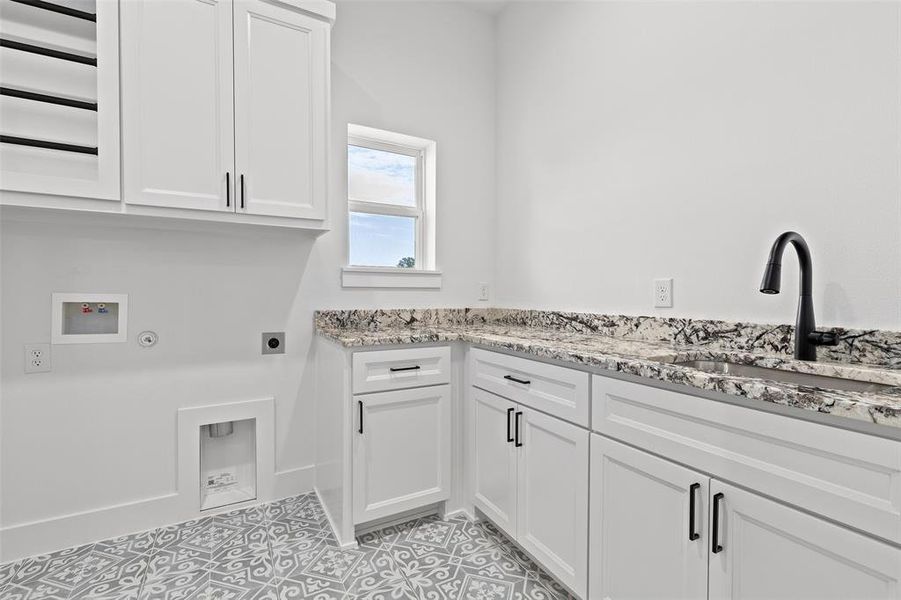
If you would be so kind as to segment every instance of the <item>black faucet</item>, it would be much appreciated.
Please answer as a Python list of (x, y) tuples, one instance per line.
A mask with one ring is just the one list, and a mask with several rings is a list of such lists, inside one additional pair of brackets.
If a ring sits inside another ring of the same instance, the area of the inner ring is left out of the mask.
[(800, 268), (800, 291), (799, 304), (795, 329), (795, 344), (794, 357), (799, 360), (816, 361), (816, 347), (822, 345), (834, 346), (838, 344), (838, 336), (832, 332), (820, 332), (816, 331), (812, 294), (812, 266), (809, 248), (801, 235), (793, 231), (789, 231), (780, 235), (773, 244), (759, 291), (766, 294), (779, 294), (781, 287), (781, 263), (784, 250), (787, 244), (791, 243), (797, 252)]

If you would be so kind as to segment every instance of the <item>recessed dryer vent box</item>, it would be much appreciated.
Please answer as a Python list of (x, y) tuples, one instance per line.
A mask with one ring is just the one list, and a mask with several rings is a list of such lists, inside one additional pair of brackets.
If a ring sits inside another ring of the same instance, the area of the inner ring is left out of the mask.
[(127, 338), (127, 311), (128, 295), (122, 294), (54, 293), (52, 297), (52, 333), (51, 340), (53, 344), (92, 343), (106, 343), (125, 342)]
[(200, 490), (201, 494), (200, 509), (207, 510), (256, 499), (257, 495), (256, 478), (256, 419), (251, 418), (237, 421), (200, 425)]

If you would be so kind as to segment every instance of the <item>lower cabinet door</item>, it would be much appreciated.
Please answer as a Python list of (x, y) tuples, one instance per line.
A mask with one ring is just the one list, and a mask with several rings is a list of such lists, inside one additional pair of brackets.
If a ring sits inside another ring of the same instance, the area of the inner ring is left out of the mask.
[(471, 387), (472, 424), (474, 448), (472, 462), (472, 480), (474, 505), (512, 538), (516, 536), (516, 456), (513, 432), (513, 417), (517, 404), (475, 387)]
[(593, 433), (591, 437), (590, 518), (590, 598), (594, 600), (653, 599), (668, 600), (681, 599), (702, 600), (707, 597), (708, 546), (707, 509), (708, 478), (693, 471)]
[(711, 512), (709, 598), (718, 599), (855, 600), (896, 600), (901, 598), (901, 550), (866, 536), (713, 479), (711, 483)]
[(588, 431), (556, 418), (519, 406), (514, 414), (515, 444), (519, 452), (517, 486), (517, 542), (550, 572), (582, 598), (586, 596), (587, 586), (589, 438)]
[(354, 396), (357, 424), (354, 442), (353, 465), (354, 524), (363, 523), (445, 500), (449, 497), (451, 468), (451, 432), (450, 389), (448, 385), (402, 390)]

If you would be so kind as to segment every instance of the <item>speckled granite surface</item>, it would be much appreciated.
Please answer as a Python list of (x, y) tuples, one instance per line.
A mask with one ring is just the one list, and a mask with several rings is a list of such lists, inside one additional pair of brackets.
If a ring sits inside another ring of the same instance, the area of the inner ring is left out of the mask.
[[(318, 333), (347, 347), (457, 340), (526, 354), (609, 370), (770, 403), (901, 428), (901, 332), (834, 329), (840, 333), (840, 346), (819, 349), (820, 362), (810, 363), (791, 359), (793, 326), (714, 321), (504, 309), (401, 309), (391, 310), (319, 311), (315, 318)], [(700, 359), (713, 359), (823, 375), (858, 379), (893, 386), (878, 392), (837, 391), (731, 375), (709, 373), (673, 363)]]

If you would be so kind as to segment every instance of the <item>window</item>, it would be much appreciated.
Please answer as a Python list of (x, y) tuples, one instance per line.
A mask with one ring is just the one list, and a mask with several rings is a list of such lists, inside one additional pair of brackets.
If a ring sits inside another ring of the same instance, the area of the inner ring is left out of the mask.
[[(350, 272), (409, 274), (428, 272), (435, 275), (435, 142), (406, 135), (355, 125), (348, 125), (347, 161), (348, 221), (348, 266), (345, 270), (345, 285), (349, 279), (346, 274)], [(403, 287), (421, 287), (407, 283)]]

